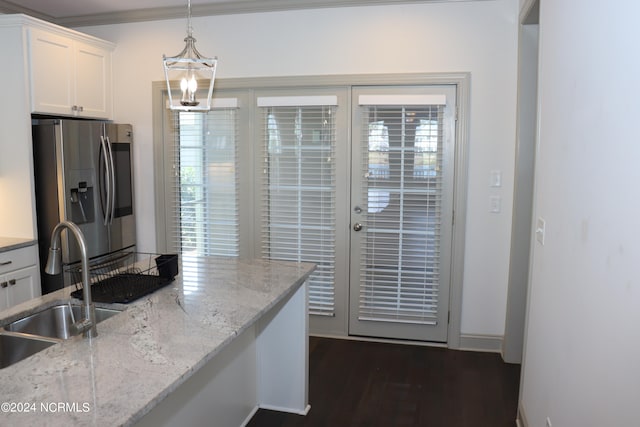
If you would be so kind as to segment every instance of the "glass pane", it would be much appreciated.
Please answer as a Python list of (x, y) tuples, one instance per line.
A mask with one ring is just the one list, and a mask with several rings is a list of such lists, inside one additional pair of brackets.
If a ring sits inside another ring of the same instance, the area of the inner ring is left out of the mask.
[(436, 315), (439, 259), (441, 181), (442, 145), (442, 106), (386, 106), (367, 108), (365, 121), (368, 150), (363, 155), (362, 165), (365, 177), (364, 194), (368, 200), (363, 240), (360, 303), (360, 319), (432, 324)]
[(238, 256), (238, 233), (236, 159), (236, 129), (235, 110), (213, 110), (207, 113), (185, 112), (176, 113), (178, 123), (177, 142), (178, 146), (177, 163), (179, 178), (179, 194), (178, 207), (180, 220), (178, 242), (182, 252), (194, 255)]
[(335, 168), (334, 160), (335, 136), (333, 107), (314, 106), (310, 107), (278, 107), (265, 110), (265, 216), (263, 222), (264, 243), (263, 256), (271, 258), (317, 263), (317, 268), (310, 278), (310, 313), (315, 314), (333, 314), (333, 289), (335, 242)]

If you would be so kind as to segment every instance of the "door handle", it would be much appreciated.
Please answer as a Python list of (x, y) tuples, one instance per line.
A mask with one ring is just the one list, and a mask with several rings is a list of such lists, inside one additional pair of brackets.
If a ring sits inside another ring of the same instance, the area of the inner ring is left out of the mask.
[(115, 178), (115, 166), (113, 158), (113, 154), (112, 145), (110, 141), (109, 136), (106, 136), (106, 143), (109, 153), (109, 157), (111, 176), (110, 174), (111, 186), (110, 200), (111, 206), (109, 214), (108, 224), (112, 224), (114, 216), (115, 210), (116, 187)]
[[(109, 218), (111, 197), (111, 164), (109, 160), (107, 148), (107, 143), (105, 139), (101, 134), (100, 139), (105, 170), (106, 178), (103, 174), (100, 178), (105, 180), (101, 185), (101, 203), (104, 203), (104, 216), (103, 214), (104, 225), (107, 226), (109, 222)], [(104, 189), (105, 193), (102, 193)]]
[(360, 223), (355, 223), (353, 226), (353, 230), (356, 231), (361, 231), (362, 229), (362, 224)]

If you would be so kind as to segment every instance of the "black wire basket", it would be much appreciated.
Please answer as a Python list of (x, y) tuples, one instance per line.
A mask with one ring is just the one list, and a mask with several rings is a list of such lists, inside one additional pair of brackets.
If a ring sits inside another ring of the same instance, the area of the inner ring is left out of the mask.
[[(90, 275), (92, 300), (96, 302), (109, 303), (130, 303), (165, 286), (173, 281), (178, 272), (178, 254), (154, 254), (135, 252), (127, 252), (90, 266)], [(83, 299), (82, 270), (81, 265), (74, 265), (66, 270), (71, 274), (76, 290), (71, 293), (72, 297)]]

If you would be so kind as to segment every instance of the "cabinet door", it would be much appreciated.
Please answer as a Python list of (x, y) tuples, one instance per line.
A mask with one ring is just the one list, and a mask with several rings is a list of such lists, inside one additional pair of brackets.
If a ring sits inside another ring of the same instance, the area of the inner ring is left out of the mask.
[(10, 307), (41, 295), (39, 275), (39, 269), (36, 265), (30, 267), (15, 271), (7, 274), (3, 280), (7, 282), (7, 301), (8, 307)]
[(29, 32), (29, 43), (31, 102), (32, 112), (68, 115), (72, 114), (74, 104), (74, 48), (72, 40), (54, 33), (47, 32), (39, 29), (31, 28)]
[(85, 43), (75, 42), (75, 48), (76, 77), (75, 86), (76, 97), (75, 102), (79, 109), (78, 115), (83, 117), (106, 118), (110, 118), (111, 108), (111, 52)]

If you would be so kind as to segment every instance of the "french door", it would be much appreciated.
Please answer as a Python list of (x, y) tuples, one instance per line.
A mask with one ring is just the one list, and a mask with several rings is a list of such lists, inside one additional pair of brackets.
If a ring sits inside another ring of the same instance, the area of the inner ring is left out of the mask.
[(261, 254), (267, 258), (314, 262), (318, 267), (310, 279), (310, 332), (325, 334), (344, 334), (387, 338), (446, 342), (448, 309), (455, 138), (455, 85), (357, 87), (300, 92), (266, 91), (257, 94), (262, 142), (258, 202), (260, 206)]
[(352, 89), (351, 226), (350, 286), (349, 299), (349, 335), (442, 342), (447, 342), (450, 262), (453, 204), (455, 130), (455, 86), (395, 87), (360, 87)]
[[(206, 115), (170, 114), (162, 101), (158, 111), (167, 115), (163, 121), (166, 141), (158, 158), (163, 158), (164, 187), (157, 206), (164, 219), (157, 241), (165, 246), (225, 256), (261, 256), (267, 258), (312, 262), (318, 266), (309, 282), (310, 332), (323, 335), (345, 335), (440, 342), (456, 338), (447, 336), (452, 252), (452, 227), (454, 194), (462, 215), (465, 190), (464, 177), (454, 192), (454, 175), (465, 176), (464, 171), (455, 169), (455, 163), (464, 165), (464, 136), (456, 136), (456, 98), (467, 98), (467, 76), (452, 75), (445, 78), (453, 84), (428, 84), (433, 79), (417, 77), (418, 85), (357, 85), (358, 78), (349, 78), (342, 84), (302, 84), (269, 86), (253, 90), (217, 90), (216, 109)], [(456, 287), (452, 322), (458, 322), (459, 291)], [(454, 155), (460, 137), (460, 159)], [(457, 232), (455, 241), (460, 244), (461, 235)]]

